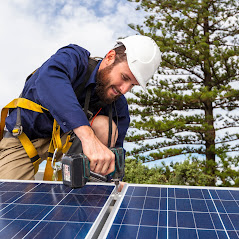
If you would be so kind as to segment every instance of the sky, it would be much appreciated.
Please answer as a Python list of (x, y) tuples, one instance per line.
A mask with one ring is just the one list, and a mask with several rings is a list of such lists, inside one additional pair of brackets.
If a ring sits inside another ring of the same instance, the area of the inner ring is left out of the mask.
[(90, 51), (92, 56), (98, 56), (102, 57), (114, 46), (115, 42), (118, 38), (136, 34), (128, 25), (130, 23), (139, 23), (143, 21), (143, 13), (135, 10), (136, 5), (125, 0), (26, 0), (5, 0), (0, 2), (0, 80), (1, 84), (0, 91), (0, 109), (13, 99), (18, 97), (22, 90), (26, 77), (37, 68), (61, 47), (72, 43), (80, 45)]

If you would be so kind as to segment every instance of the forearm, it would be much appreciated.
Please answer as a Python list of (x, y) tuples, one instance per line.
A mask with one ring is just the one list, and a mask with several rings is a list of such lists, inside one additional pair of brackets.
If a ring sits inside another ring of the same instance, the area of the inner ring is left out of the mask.
[(96, 137), (91, 127), (86, 125), (78, 127), (73, 130), (77, 137), (81, 140), (82, 144), (84, 144), (84, 145), (93, 141), (94, 139), (95, 141), (95, 137)]

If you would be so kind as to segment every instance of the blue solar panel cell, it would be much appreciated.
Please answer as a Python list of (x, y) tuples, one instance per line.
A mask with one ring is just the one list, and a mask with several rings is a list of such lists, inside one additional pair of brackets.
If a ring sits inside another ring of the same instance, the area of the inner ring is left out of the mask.
[[(197, 235), (197, 233), (195, 229), (179, 228), (178, 230), (179, 238), (190, 239), (194, 238), (198, 238)], [(176, 233), (175, 237), (172, 238), (178, 238), (176, 237), (177, 235)]]
[(197, 228), (213, 229), (214, 229), (214, 227), (210, 214), (206, 213), (194, 213), (195, 223)]
[(168, 210), (175, 210), (176, 205), (175, 202), (176, 202), (175, 198), (168, 198)]
[(188, 190), (189, 192), (190, 198), (199, 199), (204, 199), (204, 197), (201, 189), (190, 189)]
[(167, 239), (167, 235), (168, 231), (166, 227), (158, 227), (158, 235), (157, 233), (158, 238), (163, 239)]
[(177, 216), (175, 211), (170, 211), (166, 214), (165, 212), (165, 224), (163, 226), (173, 227), (177, 227), (177, 223), (178, 223), (176, 219), (176, 215)]
[(239, 191), (230, 191), (230, 192), (235, 200), (239, 200)]
[(190, 211), (192, 210), (191, 205), (191, 201), (188, 199), (176, 199), (176, 207), (178, 211)]
[(157, 226), (158, 220), (158, 211), (150, 210), (143, 210), (141, 217), (140, 225), (141, 223), (141, 225), (152, 226)]
[(235, 230), (239, 231), (239, 214), (229, 214), (229, 217), (235, 229)]
[(148, 197), (145, 199), (144, 208), (147, 209), (151, 209), (158, 210), (159, 208), (159, 200), (156, 198), (152, 197)]
[(84, 238), (91, 228), (97, 217), (100, 213), (102, 208), (114, 189), (114, 185), (87, 185), (83, 188), (79, 189), (72, 189), (61, 184), (34, 183), (14, 182), (0, 182), (0, 238), (30, 238), (28, 239), (37, 238)]
[(204, 212), (208, 212), (208, 208), (205, 200), (193, 199), (191, 199), (192, 209), (193, 211)]
[[(167, 218), (168, 216), (166, 211), (159, 211), (158, 226), (166, 227), (167, 225)], [(171, 220), (170, 223), (172, 222)]]
[(139, 225), (140, 220), (142, 212), (142, 210), (132, 209), (127, 209), (125, 212), (125, 213), (122, 218), (121, 222), (122, 224), (126, 224)]
[(137, 233), (138, 237), (136, 238), (140, 239), (144, 239), (149, 238), (149, 236), (152, 238), (157, 238), (157, 229), (156, 227), (152, 227), (140, 226), (138, 231), (138, 235)]
[(161, 190), (162, 189), (158, 188), (153, 187), (155, 188), (151, 187), (153, 188), (148, 188), (147, 195), (148, 197), (152, 197), (159, 198), (161, 195)]
[(143, 207), (144, 203), (145, 197), (132, 197), (129, 203), (128, 207), (131, 208), (137, 208), (141, 209)]

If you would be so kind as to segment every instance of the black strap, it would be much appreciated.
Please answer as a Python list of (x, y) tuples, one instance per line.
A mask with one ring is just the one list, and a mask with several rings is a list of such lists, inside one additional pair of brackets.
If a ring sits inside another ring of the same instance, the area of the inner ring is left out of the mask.
[(88, 119), (91, 117), (88, 116), (89, 102), (90, 104), (91, 93), (92, 85), (89, 85), (87, 88), (87, 90), (85, 99), (84, 108), (84, 112)]
[(110, 149), (111, 145), (112, 131), (112, 104), (110, 104), (109, 109), (109, 126), (108, 141), (108, 146)]
[(75, 93), (77, 97), (77, 98), (79, 102), (79, 98), (82, 94), (85, 88), (85, 86), (89, 79), (92, 73), (96, 66), (97, 66), (98, 62), (96, 59), (90, 58), (89, 59), (86, 75), (85, 73), (85, 77), (83, 83), (82, 83), (76, 88)]

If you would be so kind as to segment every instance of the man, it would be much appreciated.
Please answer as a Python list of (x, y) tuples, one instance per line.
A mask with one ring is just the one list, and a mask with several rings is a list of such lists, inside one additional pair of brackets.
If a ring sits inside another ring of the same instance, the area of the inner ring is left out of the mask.
[[(124, 94), (131, 90), (134, 85), (141, 85), (145, 91), (147, 83), (159, 66), (161, 59), (161, 55), (158, 46), (150, 37), (134, 35), (117, 41), (117, 45), (107, 53), (103, 60), (98, 63), (85, 85), (81, 86), (87, 71), (90, 52), (76, 45), (71, 45), (61, 48), (36, 71), (27, 81), (24, 87), (21, 97), (32, 101), (49, 110), (48, 112), (41, 113), (26, 109), (21, 109), (21, 124), (24, 132), (32, 142), (42, 160), (46, 158), (47, 149), (52, 132), (53, 118), (57, 121), (64, 133), (71, 131), (81, 140), (83, 151), (90, 161), (90, 167), (93, 172), (106, 175), (114, 171), (115, 164), (114, 154), (107, 148), (109, 121), (108, 115), (109, 109), (109, 104), (113, 104), (112, 117), (112, 135), (111, 146), (122, 147), (125, 135), (129, 126), (129, 116), (127, 103)], [(34, 168), (27, 154), (18, 138), (14, 137), (12, 133), (17, 119), (17, 109), (13, 109), (6, 120), (7, 133), (0, 143), (0, 179), (14, 179), (29, 180), (34, 179)], [(90, 85), (90, 101), (89, 105), (96, 105), (99, 101), (105, 104), (100, 111), (97, 107), (92, 110), (93, 115), (99, 114), (93, 119), (88, 119), (83, 110), (86, 100), (87, 90)], [(84, 88), (80, 95), (76, 96), (75, 91), (79, 86)]]

